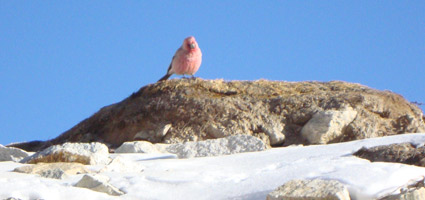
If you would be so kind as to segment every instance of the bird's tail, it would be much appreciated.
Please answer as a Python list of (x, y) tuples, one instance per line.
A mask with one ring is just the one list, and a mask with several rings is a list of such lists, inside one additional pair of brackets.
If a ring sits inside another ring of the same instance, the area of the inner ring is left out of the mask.
[(172, 74), (168, 74), (167, 72), (167, 74), (157, 81), (158, 82), (163, 81), (168, 79)]

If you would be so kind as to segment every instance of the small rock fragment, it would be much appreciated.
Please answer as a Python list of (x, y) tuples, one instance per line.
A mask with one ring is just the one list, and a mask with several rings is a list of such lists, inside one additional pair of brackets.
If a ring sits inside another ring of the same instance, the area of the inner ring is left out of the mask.
[(206, 131), (206, 132), (215, 138), (222, 138), (229, 135), (229, 133), (226, 133), (225, 128), (226, 127), (224, 127), (219, 124), (211, 124), (207, 126)]
[(335, 180), (328, 180), (315, 179), (311, 180), (292, 180), (279, 187), (275, 190), (267, 195), (267, 200), (285, 200), (289, 199), (294, 200), (346, 200), (350, 200), (349, 192), (346, 186), (339, 182)]
[(172, 124), (167, 124), (165, 125), (156, 132), (156, 136), (161, 138), (165, 136), (168, 132), (168, 131), (172, 126)]
[(167, 134), (169, 130), (172, 126), (172, 124), (168, 124), (161, 126), (154, 130), (143, 130), (136, 133), (133, 138), (134, 140), (138, 140), (161, 141), (163, 137)]
[(109, 177), (98, 175), (84, 175), (82, 179), (75, 184), (74, 186), (79, 187), (86, 188), (90, 189), (94, 191), (101, 192), (111, 195), (116, 196), (122, 195), (125, 193), (108, 183), (109, 179)]

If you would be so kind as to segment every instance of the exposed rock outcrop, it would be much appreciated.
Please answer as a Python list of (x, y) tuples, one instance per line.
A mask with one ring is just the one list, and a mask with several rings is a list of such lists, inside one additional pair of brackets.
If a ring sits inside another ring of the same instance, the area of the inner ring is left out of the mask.
[(357, 151), (354, 155), (362, 158), (367, 159), (373, 162), (394, 162), (413, 165), (425, 167), (425, 146), (420, 146), (418, 147), (410, 143), (402, 143), (400, 144), (396, 144), (386, 145), (369, 148), (363, 148)]
[(165, 146), (165, 150), (170, 153), (176, 154), (180, 158), (204, 157), (211, 156), (228, 155), (238, 153), (260, 151), (266, 150), (267, 148), (263, 141), (255, 137), (247, 135), (238, 135), (234, 136), (230, 136), (223, 138), (211, 140), (202, 141), (194, 142), (188, 142), (181, 144), (173, 144)]
[[(356, 84), (337, 81), (327, 82), (285, 82), (261, 80), (257, 81), (234, 81), (191, 79), (175, 79), (152, 84), (146, 86), (122, 101), (103, 108), (92, 116), (73, 127), (56, 138), (45, 142), (37, 141), (12, 145), (26, 150), (37, 151), (53, 145), (68, 142), (90, 142), (97, 141), (105, 143), (110, 147), (115, 148), (127, 141), (140, 140), (146, 140), (155, 143), (180, 143), (188, 141), (197, 141), (239, 134), (253, 135), (267, 141), (273, 146), (286, 146), (294, 144), (329, 143), (406, 133), (425, 132), (425, 126), (422, 112), (417, 106), (410, 103), (401, 96), (388, 91), (380, 91)], [(318, 132), (308, 126), (318, 124), (322, 127)], [(322, 116), (326, 116), (327, 120), (317, 120)], [(340, 124), (336, 123), (339, 119), (345, 119)]]
[(116, 149), (115, 153), (169, 153), (176, 154), (180, 158), (204, 157), (211, 156), (227, 155), (246, 152), (262, 151), (267, 149), (267, 145), (261, 140), (253, 136), (245, 135), (237, 135), (233, 136), (229, 136), (224, 138), (216, 139), (212, 139), (203, 141), (193, 142), (189, 142), (174, 144), (156, 144), (154, 145), (148, 142), (144, 141), (127, 142), (122, 145)]
[(347, 187), (338, 181), (334, 180), (329, 180), (314, 179), (310, 180), (292, 180), (286, 183), (267, 195), (267, 200), (322, 200), (350, 200), (349, 193)]

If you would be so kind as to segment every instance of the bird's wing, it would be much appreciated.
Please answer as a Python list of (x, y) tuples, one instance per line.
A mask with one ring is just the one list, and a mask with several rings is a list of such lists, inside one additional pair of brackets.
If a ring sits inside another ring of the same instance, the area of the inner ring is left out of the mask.
[(172, 72), (170, 72), (171, 68), (172, 68), (172, 64), (174, 60), (175, 56), (173, 56), (172, 60), (167, 70), (167, 74), (172, 74)]

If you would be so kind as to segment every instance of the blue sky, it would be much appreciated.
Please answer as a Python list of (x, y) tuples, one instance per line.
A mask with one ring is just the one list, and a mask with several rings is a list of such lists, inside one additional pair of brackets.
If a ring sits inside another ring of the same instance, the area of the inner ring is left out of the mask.
[(0, 144), (23, 141), (52, 139), (98, 111), (102, 107), (122, 100), (143, 86), (155, 82), (164, 75), (174, 53), (186, 36), (195, 36), (203, 53), (203, 63), (195, 76), (205, 79), (248, 80), (266, 79), (288, 81), (323, 81), (340, 80), (359, 83), (376, 89), (393, 91), (400, 94), (409, 100), (425, 103), (425, 1), (366, 1), (144, 1), (0, 1)]

